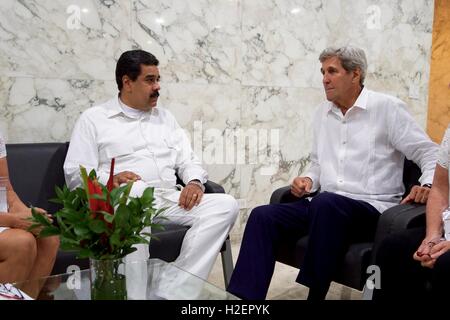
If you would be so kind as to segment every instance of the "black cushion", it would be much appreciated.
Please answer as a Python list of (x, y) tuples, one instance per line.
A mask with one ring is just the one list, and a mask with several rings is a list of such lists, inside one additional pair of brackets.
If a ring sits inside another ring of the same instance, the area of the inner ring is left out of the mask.
[(56, 195), (54, 189), (57, 184), (60, 187), (64, 185), (64, 177), (63, 166), (68, 147), (67, 143), (42, 143), (30, 144), (7, 144), (6, 147), (10, 179), (15, 191), (23, 202), (29, 206), (33, 205), (45, 209), (50, 212), (56, 211), (59, 208), (54, 204), (48, 201)]

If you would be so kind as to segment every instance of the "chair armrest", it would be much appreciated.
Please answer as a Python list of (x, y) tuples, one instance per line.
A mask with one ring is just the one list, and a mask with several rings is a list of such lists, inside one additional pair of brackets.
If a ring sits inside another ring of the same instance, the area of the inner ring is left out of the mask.
[(397, 205), (388, 209), (381, 215), (377, 226), (372, 253), (372, 262), (374, 262), (378, 248), (382, 241), (389, 235), (404, 230), (420, 226), (425, 226), (425, 216), (426, 206), (421, 204), (403, 204), (401, 205)]
[(276, 204), (284, 202), (283, 199), (287, 197), (290, 192), (290, 186), (287, 186), (276, 189), (272, 194), (270, 200), (270, 204)]
[(214, 182), (208, 180), (204, 185), (205, 187), (205, 193), (225, 193), (225, 192), (224, 188), (220, 185)]
[[(204, 183), (205, 189), (205, 193), (225, 193), (225, 192), (224, 188), (220, 185), (212, 181), (208, 180)], [(176, 183), (184, 187), (185, 185), (181, 179), (180, 179), (177, 174), (177, 181)]]
[(317, 191), (300, 198), (293, 195), (290, 191), (290, 186), (286, 186), (276, 189), (272, 194), (270, 200), (270, 204), (288, 203), (291, 202), (297, 201), (303, 198), (308, 197), (312, 197), (314, 196), (319, 192)]

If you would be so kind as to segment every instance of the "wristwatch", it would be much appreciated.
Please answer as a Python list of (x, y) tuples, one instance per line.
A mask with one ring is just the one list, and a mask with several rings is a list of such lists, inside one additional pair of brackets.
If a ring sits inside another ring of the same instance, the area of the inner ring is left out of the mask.
[(205, 193), (205, 187), (199, 180), (196, 179), (189, 181), (188, 185), (189, 184), (194, 184), (200, 187), (203, 193), (204, 191)]

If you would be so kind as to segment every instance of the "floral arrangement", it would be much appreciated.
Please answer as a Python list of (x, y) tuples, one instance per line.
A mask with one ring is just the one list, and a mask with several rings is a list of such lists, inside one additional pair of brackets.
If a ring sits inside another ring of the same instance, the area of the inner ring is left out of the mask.
[(78, 251), (78, 257), (83, 258), (87, 257), (98, 260), (122, 258), (137, 249), (132, 246), (141, 243), (149, 243), (149, 238), (153, 237), (151, 233), (143, 232), (144, 228), (149, 227), (154, 230), (164, 228), (159, 224), (153, 223), (154, 219), (162, 213), (164, 209), (156, 210), (153, 206), (154, 198), (153, 194), (154, 188), (148, 187), (143, 193), (141, 197), (129, 197), (133, 182), (119, 187), (113, 188), (114, 166), (116, 160), (112, 159), (109, 179), (105, 187), (98, 180), (94, 169), (88, 175), (85, 168), (80, 166), (82, 181), (82, 186), (71, 191), (65, 185), (62, 189), (55, 187), (57, 198), (50, 200), (63, 206), (53, 215), (54, 223), (32, 208), (32, 218), (33, 224), (30, 229), (41, 227), (40, 237), (59, 235), (62, 250)]

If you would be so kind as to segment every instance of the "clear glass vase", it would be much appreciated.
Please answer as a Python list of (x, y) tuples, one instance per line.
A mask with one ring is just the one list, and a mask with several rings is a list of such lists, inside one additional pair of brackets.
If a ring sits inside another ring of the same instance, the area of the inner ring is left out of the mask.
[(90, 259), (91, 285), (91, 300), (127, 300), (126, 280), (125, 273), (125, 266), (122, 258), (118, 259), (106, 259), (102, 260)]

